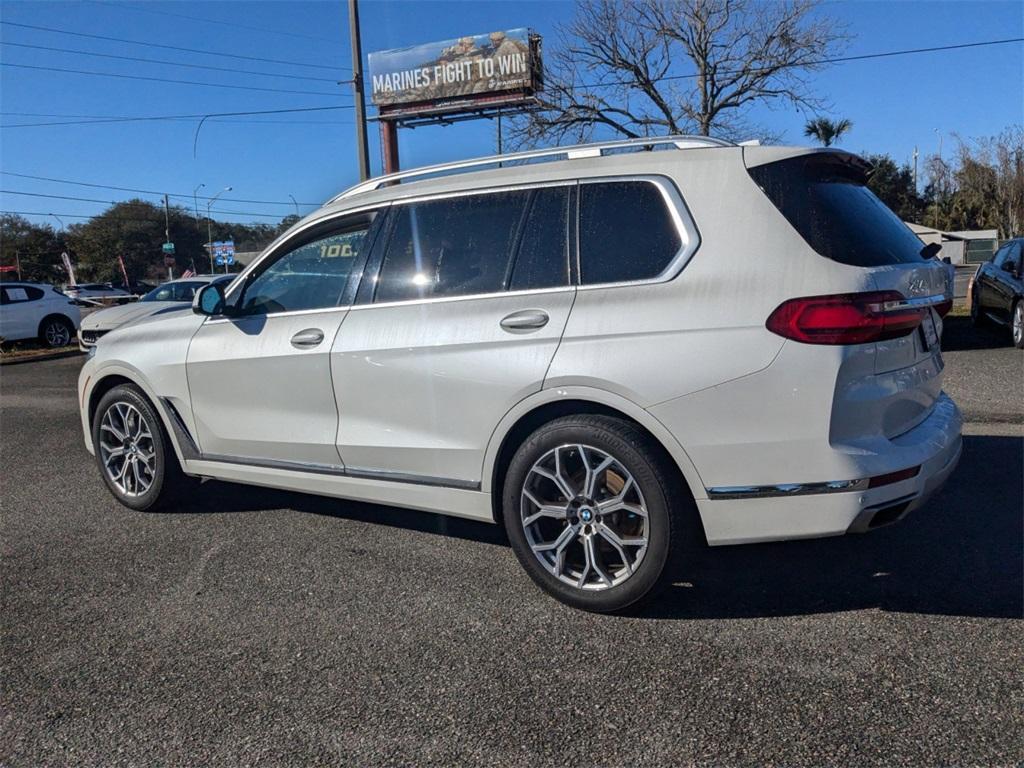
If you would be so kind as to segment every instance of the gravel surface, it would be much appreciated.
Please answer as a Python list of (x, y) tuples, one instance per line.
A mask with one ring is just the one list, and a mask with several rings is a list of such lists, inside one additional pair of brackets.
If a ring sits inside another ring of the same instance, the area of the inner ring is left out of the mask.
[(898, 525), (865, 536), (713, 550), (690, 578), (641, 615), (605, 618), (568, 609), (539, 593), (521, 570), (496, 527), (456, 519), (210, 482), (193, 505), (174, 514), (136, 514), (112, 501), (81, 443), (74, 386), (80, 359), (43, 362), (0, 370), (2, 677), (0, 681), (0, 766), (463, 765), (1019, 765), (1024, 759), (1024, 653), (1022, 531), (1021, 353), (953, 324), (947, 328), (947, 387), (971, 418), (961, 466), (939, 497)]

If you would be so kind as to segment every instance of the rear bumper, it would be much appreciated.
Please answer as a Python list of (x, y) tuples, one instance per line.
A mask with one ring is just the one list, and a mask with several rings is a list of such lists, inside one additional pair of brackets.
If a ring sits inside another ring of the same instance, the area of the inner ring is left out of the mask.
[[(871, 470), (858, 477), (823, 483), (790, 483), (752, 488), (708, 488), (708, 498), (698, 502), (709, 545), (720, 545), (830, 536), (867, 531), (896, 521), (923, 504), (944, 484), (958, 463), (962, 448), (960, 412), (949, 396), (942, 394), (928, 418), (909, 432), (887, 441), (885, 450), (862, 457), (864, 466)], [(921, 467), (916, 476), (874, 488), (868, 488), (867, 478), (915, 467)]]

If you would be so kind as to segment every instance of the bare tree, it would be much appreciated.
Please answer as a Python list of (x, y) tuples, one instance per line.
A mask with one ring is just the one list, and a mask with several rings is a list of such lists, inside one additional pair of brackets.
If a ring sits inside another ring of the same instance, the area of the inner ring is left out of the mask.
[(752, 131), (747, 115), (754, 105), (784, 102), (814, 111), (826, 106), (811, 91), (808, 75), (824, 66), (824, 60), (837, 55), (847, 39), (842, 26), (819, 10), (820, 0), (579, 0), (574, 20), (558, 31), (558, 42), (546, 58), (545, 89), (538, 109), (516, 122), (513, 135), (519, 144), (531, 144), (541, 140), (588, 139), (597, 131), (629, 138), (668, 133), (695, 133), (735, 138)]
[(925, 165), (929, 181), (924, 194), (928, 200), (927, 223), (936, 228), (950, 230), (997, 229), (1001, 240), (1024, 235), (1024, 128), (1014, 125), (996, 136), (967, 140), (957, 136), (958, 145), (951, 164), (936, 156), (929, 157)]

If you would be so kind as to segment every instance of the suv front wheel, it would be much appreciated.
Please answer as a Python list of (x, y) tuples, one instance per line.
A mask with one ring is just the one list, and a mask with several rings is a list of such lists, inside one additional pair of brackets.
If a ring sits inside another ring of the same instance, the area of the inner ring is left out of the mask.
[(507, 471), (503, 497), (504, 522), (514, 552), (533, 580), (547, 593), (574, 607), (597, 612), (614, 612), (628, 607), (648, 596), (663, 580), (682, 540), (685, 518), (696, 520), (696, 506), (670, 470), (658, 446), (635, 425), (620, 419), (595, 414), (561, 417), (539, 428), (519, 447)]
[(185, 489), (193, 485), (195, 481), (183, 473), (172, 445), (157, 413), (139, 389), (133, 385), (125, 384), (113, 388), (102, 397), (93, 417), (92, 440), (102, 477), (110, 491), (122, 504), (137, 510), (146, 510), (158, 506), (165, 506), (180, 496)]

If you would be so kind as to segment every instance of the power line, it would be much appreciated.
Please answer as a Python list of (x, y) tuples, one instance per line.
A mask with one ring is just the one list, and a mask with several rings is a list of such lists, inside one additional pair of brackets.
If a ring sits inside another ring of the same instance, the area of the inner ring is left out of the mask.
[(209, 83), (134, 75), (108, 73), (13, 63), (0, 60), (0, 66), (4, 66), (36, 70), (57, 72), (147, 81), (212, 87), (242, 90), (294, 94), (336, 97), (337, 93), (292, 90), (214, 83)]
[(139, 4), (125, 5), (97, 0), (86, 0), (93, 4), (106, 6), (123, 10), (130, 10), (166, 16), (227, 26), (233, 29), (241, 29), (325, 42), (337, 45), (337, 40), (309, 35), (241, 24), (234, 21), (225, 21), (202, 17), (193, 16), (152, 9)]
[[(733, 70), (725, 70), (717, 72), (718, 75), (729, 75), (760, 72), (798, 67), (800, 68), (897, 56), (918, 54), (1024, 42), (1024, 37), (1004, 39), (891, 51), (823, 59), (771, 67), (758, 67)], [(578, 84), (571, 87), (586, 89), (590, 88), (609, 87), (634, 84), (635, 80), (620, 80), (601, 83)], [(652, 82), (657, 82), (698, 78), (699, 74), (684, 74), (682, 75), (668, 75), (652, 79)]]
[[(204, 200), (209, 200), (215, 198), (207, 195), (195, 195), (184, 193), (167, 193), (159, 191), (100, 184), (18, 173), (7, 171), (0, 171), (3, 175), (49, 182), (93, 188), (160, 196), (166, 194), (170, 197), (192, 200), (194, 198)], [(276, 201), (252, 199), (244, 199), (215, 196), (219, 200), (255, 204), (292, 206), (294, 201)], [(301, 206), (319, 207), (322, 203), (300, 202)], [(81, 198), (68, 198), (72, 199), (83, 199)]]
[(0, 45), (95, 57), (165, 65), (197, 69), (246, 74), (267, 77), (272, 77), (333, 83), (337, 84), (337, 79), (311, 76), (303, 76), (288, 74), (280, 74), (208, 65), (202, 65), (180, 62), (110, 54), (63, 48), (36, 45), (4, 41), (0, 41)]
[(189, 119), (210, 119), (220, 117), (227, 117), (324, 111), (344, 109), (352, 109), (353, 105), (335, 105), (330, 106), (241, 111), (217, 113), (158, 116), (119, 117), (73, 121), (22, 123), (0, 125), (0, 129), (63, 125), (85, 125), (105, 123), (134, 122)]
[(346, 67), (315, 64), (250, 56), (174, 46), (146, 41), (131, 40), (71, 31), (48, 27), (18, 23), (4, 20), (0, 20), (0, 24), (11, 26), (79, 37), (124, 43), (144, 46), (148, 48), (158, 48), (205, 55), (226, 57), (245, 60), (321, 69), (330, 71), (347, 70)]
[[(322, 125), (326, 126), (339, 125), (354, 125), (353, 121), (313, 120), (276, 120), (214, 119), (209, 122), (246, 124), (255, 125)], [(0, 111), (0, 116), (37, 117), (70, 118), (80, 118), (89, 121), (118, 120), (131, 120), (136, 118), (123, 115), (90, 115), (43, 113), (9, 112)], [(167, 120), (172, 121), (199, 122), (202, 118), (196, 117), (168, 117)]]

